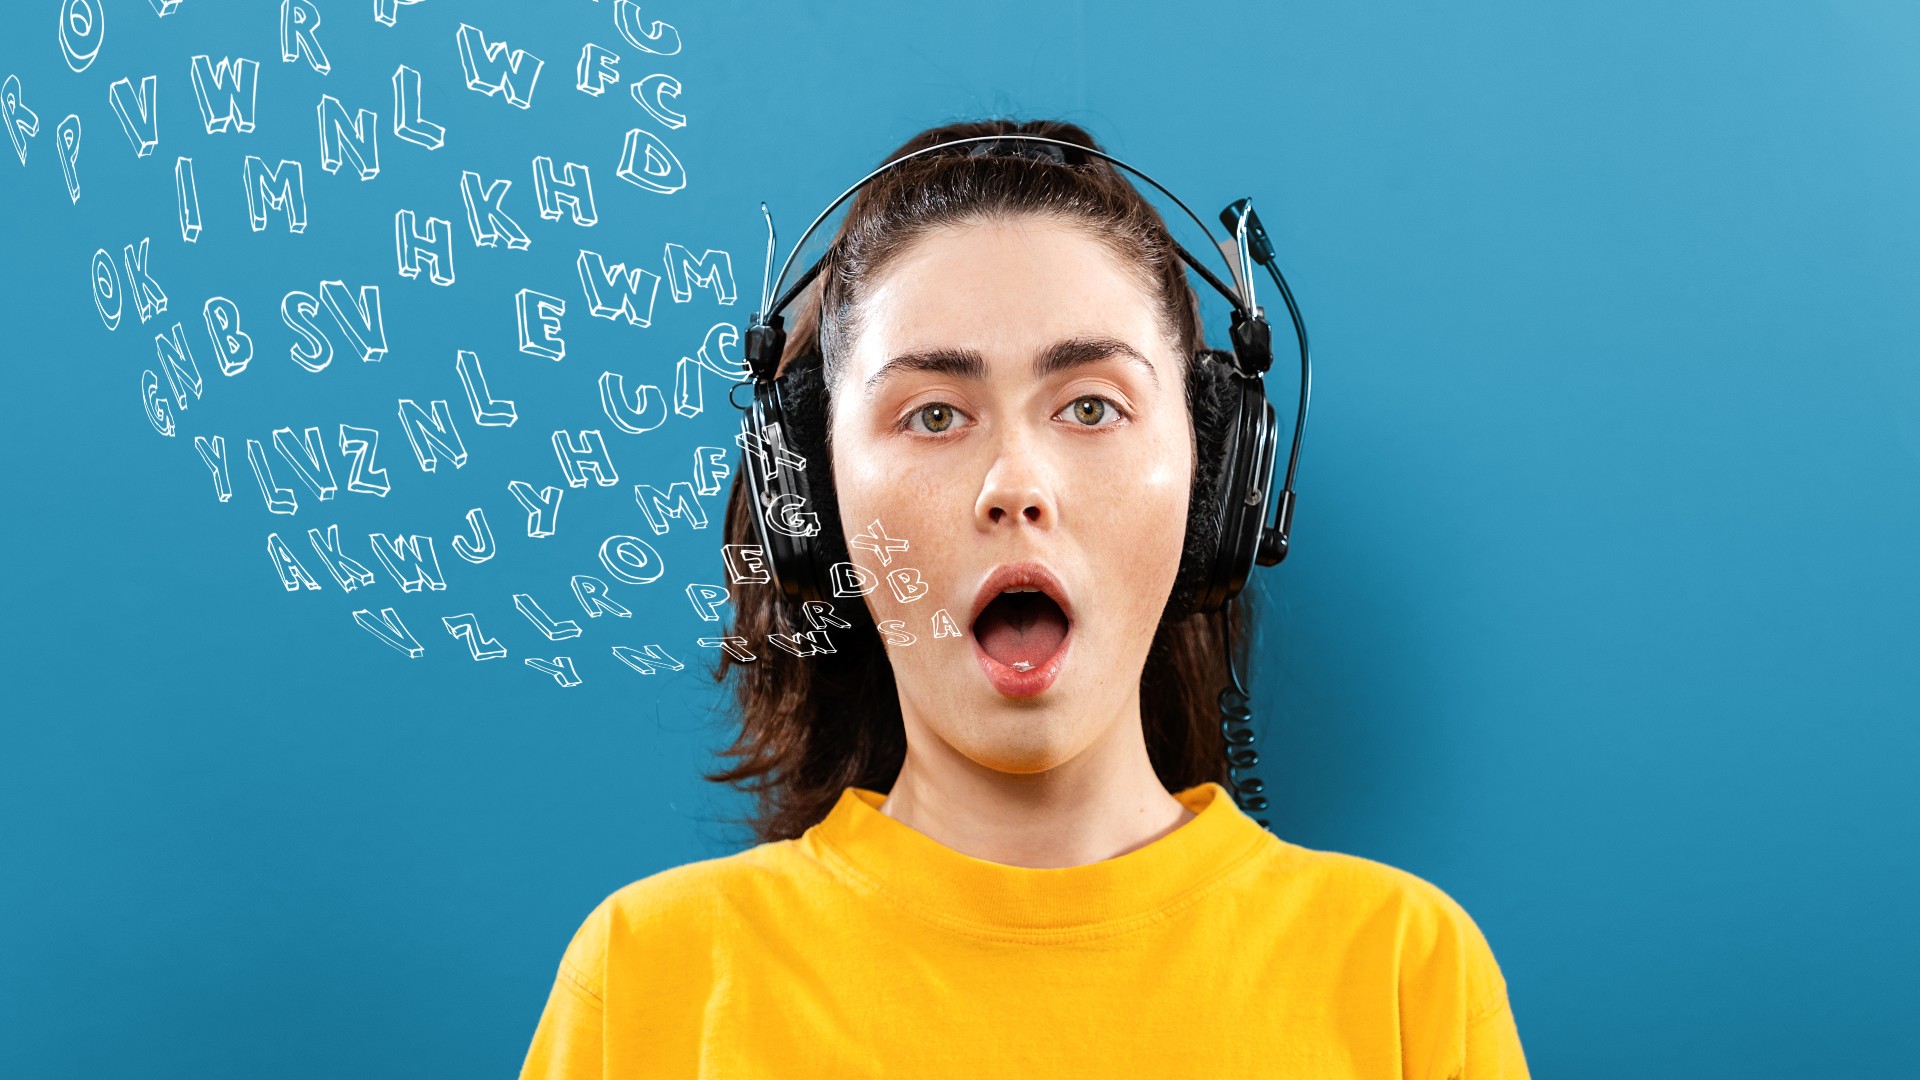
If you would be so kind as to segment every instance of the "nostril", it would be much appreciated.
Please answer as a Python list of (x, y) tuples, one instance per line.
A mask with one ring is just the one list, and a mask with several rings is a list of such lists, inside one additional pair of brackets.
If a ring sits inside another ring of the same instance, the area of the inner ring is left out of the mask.
[(1030, 521), (1038, 522), (1040, 515), (1040, 511), (1038, 507), (1030, 506), (1025, 509), (1025, 517)]

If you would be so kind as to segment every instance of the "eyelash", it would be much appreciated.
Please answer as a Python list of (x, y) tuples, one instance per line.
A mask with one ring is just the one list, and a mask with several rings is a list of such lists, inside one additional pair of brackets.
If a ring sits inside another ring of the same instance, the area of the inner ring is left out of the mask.
[[(1069, 401), (1062, 411), (1087, 400), (1101, 401), (1117, 418), (1112, 422), (1089, 425), (1075, 423), (1073, 426), (1087, 430), (1098, 431), (1116, 427), (1131, 420), (1132, 416), (1111, 398), (1100, 394), (1082, 394)], [(946, 401), (930, 401), (922, 404), (907, 414), (896, 426), (896, 430), (926, 438), (941, 439), (948, 433), (915, 430), (913, 424), (927, 409), (936, 406), (943, 406), (955, 414), (966, 415)]]

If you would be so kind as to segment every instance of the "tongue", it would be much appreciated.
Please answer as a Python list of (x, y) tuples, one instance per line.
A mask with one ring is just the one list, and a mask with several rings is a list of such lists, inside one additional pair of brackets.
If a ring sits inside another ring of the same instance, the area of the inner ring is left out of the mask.
[(1067, 620), (1058, 605), (1043, 593), (1005, 593), (989, 604), (974, 625), (973, 631), (985, 652), (999, 662), (1009, 666), (1023, 662), (1037, 667), (1056, 652), (1067, 633)]

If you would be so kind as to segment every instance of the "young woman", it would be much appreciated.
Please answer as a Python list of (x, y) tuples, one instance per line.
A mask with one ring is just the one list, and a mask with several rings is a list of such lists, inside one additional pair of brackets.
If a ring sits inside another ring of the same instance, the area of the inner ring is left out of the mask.
[[(1485, 1078), (1527, 1075), (1502, 975), (1476, 924), (1439, 888), (1386, 865), (1281, 841), (1242, 811), (1228, 793), (1215, 693), (1227, 681), (1224, 632), (1245, 606), (1188, 615), (1184, 551), (1206, 525), (1189, 512), (1218, 477), (1219, 429), (1193, 353), (1205, 346), (1196, 298), (1161, 217), (1116, 168), (1093, 155), (973, 152), (976, 142), (905, 161), (861, 188), (788, 338), (781, 363), (820, 356), (817, 512), (841, 546), (852, 597), (809, 612), (771, 583), (733, 586), (733, 630), (755, 659), (723, 658), (743, 712), (733, 768), (708, 777), (755, 791), (757, 847), (653, 874), (606, 897), (571, 939), (521, 1077), (1040, 1077), (1220, 1076)], [(1099, 149), (1086, 131), (1066, 123), (993, 121), (932, 128), (888, 158), (967, 137), (1023, 132)], [(726, 515), (727, 542), (754, 544), (743, 461)]]

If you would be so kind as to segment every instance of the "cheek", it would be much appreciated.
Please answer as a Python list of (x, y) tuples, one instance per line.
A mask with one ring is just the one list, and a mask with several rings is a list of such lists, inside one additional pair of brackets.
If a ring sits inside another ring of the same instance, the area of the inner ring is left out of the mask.
[(1083, 515), (1091, 531), (1082, 543), (1103, 580), (1137, 583), (1138, 587), (1122, 591), (1156, 622), (1177, 573), (1185, 538), (1191, 482), (1190, 447), (1183, 440), (1163, 439), (1116, 462), (1106, 481), (1083, 489), (1081, 503), (1086, 509)]
[[(876, 585), (865, 599), (876, 620), (895, 618), (914, 624), (913, 633), (920, 634), (932, 612), (943, 606), (953, 611), (959, 575), (954, 569), (956, 538), (965, 535), (972, 501), (963, 489), (958, 470), (940, 469), (887, 452), (883, 444), (837, 445), (834, 460), (836, 492), (843, 535), (850, 540), (871, 531), (877, 520), (888, 538), (907, 541), (907, 550), (893, 553), (885, 565), (874, 551), (849, 549), (849, 557), (860, 567), (875, 574)], [(898, 600), (885, 575), (908, 570), (905, 587), (911, 594), (917, 581), (929, 590), (910, 603)]]

